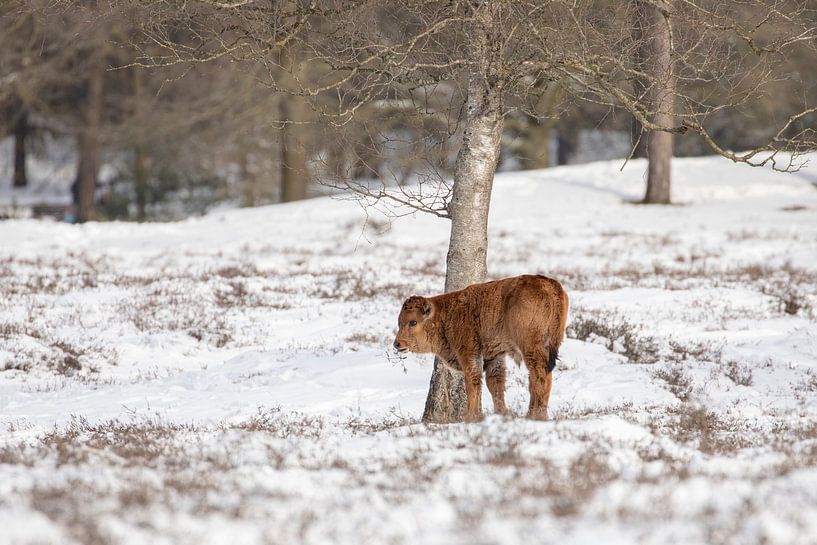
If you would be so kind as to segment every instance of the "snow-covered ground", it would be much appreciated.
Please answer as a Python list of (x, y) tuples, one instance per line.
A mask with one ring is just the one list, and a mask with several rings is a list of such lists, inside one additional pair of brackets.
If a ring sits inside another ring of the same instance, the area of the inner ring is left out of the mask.
[[(490, 222), (489, 270), (493, 277), (540, 272), (561, 280), (572, 297), (571, 320), (551, 393), (551, 420), (542, 423), (490, 415), (480, 424), (426, 425), (419, 423), (432, 366), (428, 356), (396, 360), (388, 351), (403, 297), (441, 292), (449, 223), (420, 214), (388, 222), (348, 202), (330, 199), (223, 212), (172, 224), (89, 224), (78, 226), (23, 220), (0, 223), (0, 543), (335, 543), (784, 544), (817, 543), (817, 194), (814, 169), (788, 176), (703, 157), (674, 161), (675, 207), (629, 205), (643, 192), (643, 162), (606, 162), (497, 176)], [(518, 415), (527, 405), (526, 373), (510, 363), (509, 402)]]

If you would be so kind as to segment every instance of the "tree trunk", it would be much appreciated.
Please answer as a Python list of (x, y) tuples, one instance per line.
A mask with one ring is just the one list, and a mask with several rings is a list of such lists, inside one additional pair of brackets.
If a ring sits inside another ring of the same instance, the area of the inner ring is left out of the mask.
[(85, 123), (80, 133), (78, 179), (78, 202), (77, 221), (82, 222), (96, 220), (95, 197), (99, 167), (99, 132), (101, 128), (101, 120), (104, 94), (104, 56), (100, 52), (96, 61), (92, 67), (88, 85), (85, 108)]
[(146, 217), (147, 185), (147, 175), (145, 165), (145, 159), (146, 151), (144, 130), (145, 124), (145, 120), (143, 116), (143, 91), (144, 85), (142, 69), (135, 67), (133, 77), (135, 106), (134, 111), (137, 126), (136, 131), (134, 155), (134, 187), (136, 196), (137, 208), (137, 220), (141, 222), (145, 221)]
[(238, 162), (241, 179), (241, 207), (253, 207), (256, 203), (256, 180), (248, 165), (249, 158), (246, 149), (239, 150)]
[(557, 128), (557, 165), (566, 165), (578, 150), (579, 144), (579, 137), (580, 133), (578, 125), (568, 116), (562, 116), (559, 121)]
[[(646, 0), (635, 0), (636, 15), (641, 21), (641, 28), (644, 35), (643, 46), (644, 70), (650, 75), (650, 82), (645, 97), (653, 122), (658, 125), (668, 127), (673, 123), (674, 94), (675, 88), (671, 64), (671, 43), (670, 22), (655, 6)], [(663, 131), (651, 131), (646, 135), (647, 145), (646, 151), (649, 162), (646, 194), (643, 202), (650, 204), (669, 204), (671, 200), (671, 163), (673, 148), (673, 137), (671, 133)]]
[(549, 119), (538, 120), (533, 118), (525, 136), (525, 142), (522, 144), (520, 152), (524, 169), (540, 169), (550, 167), (550, 142), (553, 125), (553, 120)]
[(643, 203), (650, 204), (671, 204), (671, 162), (673, 154), (673, 139), (671, 133), (654, 131), (649, 134), (649, 159), (647, 189)]
[[(556, 115), (558, 106), (563, 97), (563, 92), (561, 88), (545, 81), (539, 81), (535, 87), (541, 94), (540, 98), (534, 106), (534, 115), (526, 115), (524, 119), (528, 123), (522, 125), (524, 129), (519, 147), (519, 153), (524, 169), (539, 169), (551, 167), (551, 139), (554, 127), (559, 123), (560, 118)], [(509, 117), (505, 122), (505, 128), (508, 128)]]
[(137, 143), (134, 152), (134, 178), (137, 206), (137, 221), (142, 222), (146, 221), (147, 182), (147, 176), (145, 166), (145, 152), (144, 145)]
[[(451, 231), (447, 261), (445, 292), (455, 291), (484, 280), (487, 273), (487, 225), (492, 185), (499, 155), (503, 122), (501, 81), (496, 75), (500, 52), (496, 45), (501, 41), (489, 39), (493, 27), (495, 3), (490, 2), (477, 13), (480, 22), (476, 25), (473, 44), (475, 65), (469, 77), (467, 108), (462, 144), (456, 161), (452, 199), (448, 206), (451, 223)], [(448, 422), (462, 420), (465, 410), (465, 396), (462, 375), (453, 373), (436, 358), (423, 417), (425, 422)]]
[(28, 115), (26, 111), (21, 111), (15, 124), (14, 129), (15, 146), (14, 147), (14, 164), (13, 187), (26, 187), (28, 183), (26, 164), (27, 149), (26, 144), (29, 132)]
[[(308, 178), (304, 145), (300, 138), (300, 125), (292, 123), (285, 123), (281, 131), (281, 202), (291, 202), (307, 198)], [(279, 102), (279, 113), (281, 121), (300, 121), (298, 99), (290, 97), (282, 97)]]

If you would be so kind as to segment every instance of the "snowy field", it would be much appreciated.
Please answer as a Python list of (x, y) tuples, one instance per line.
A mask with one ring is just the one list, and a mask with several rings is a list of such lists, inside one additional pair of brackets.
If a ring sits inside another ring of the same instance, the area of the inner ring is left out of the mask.
[[(481, 424), (425, 425), (419, 423), (431, 370), (430, 357), (395, 358), (388, 353), (402, 299), (442, 291), (449, 223), (419, 214), (393, 221), (365, 215), (355, 203), (329, 199), (217, 213), (179, 223), (70, 225), (23, 220), (0, 223), (0, 544), (294, 544), (817, 544), (817, 193), (815, 168), (788, 176), (708, 158), (674, 161), (675, 207), (646, 207), (627, 203), (643, 194), (643, 162), (633, 161), (620, 173), (620, 161), (497, 176), (490, 222), (489, 270), (492, 278), (538, 272), (559, 279), (572, 297), (571, 319), (554, 381), (549, 422), (492, 416), (487, 390), (483, 396), (487, 417)], [(510, 363), (509, 404), (520, 415), (527, 405), (526, 373)]]

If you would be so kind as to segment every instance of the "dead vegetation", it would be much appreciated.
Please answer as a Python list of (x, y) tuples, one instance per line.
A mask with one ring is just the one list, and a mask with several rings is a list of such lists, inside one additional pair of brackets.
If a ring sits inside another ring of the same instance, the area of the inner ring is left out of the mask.
[(567, 327), (567, 337), (587, 342), (601, 342), (609, 350), (623, 356), (628, 362), (639, 363), (654, 363), (660, 360), (660, 354), (658, 342), (654, 337), (642, 333), (642, 328), (613, 313), (596, 312), (579, 309), (574, 309)]
[(368, 331), (358, 331), (346, 337), (347, 341), (354, 344), (366, 346), (382, 345), (386, 344), (380, 336)]
[(364, 435), (384, 432), (394, 430), (398, 428), (409, 427), (420, 424), (420, 420), (415, 416), (407, 416), (393, 409), (384, 417), (379, 419), (367, 418), (357, 415), (348, 418), (343, 424), (346, 429), (353, 435)]
[[(268, 333), (263, 326), (249, 330), (245, 324), (247, 315), (262, 315), (271, 311), (298, 310), (306, 299), (345, 302), (349, 301), (398, 300), (415, 287), (407, 280), (405, 284), (382, 280), (363, 264), (313, 270), (307, 261), (287, 264), (289, 268), (261, 268), (246, 259), (219, 258), (220, 266), (212, 268), (213, 254), (204, 252), (149, 258), (141, 269), (125, 268), (115, 259), (85, 250), (47, 257), (30, 258), (10, 256), (0, 258), (0, 308), (4, 316), (0, 321), (0, 358), (3, 352), (14, 355), (0, 360), (0, 370), (14, 370), (26, 373), (40, 369), (62, 376), (84, 378), (97, 370), (119, 362), (115, 342), (101, 339), (119, 339), (123, 328), (131, 327), (148, 337), (180, 333), (216, 348), (262, 343)], [(358, 333), (351, 340), (362, 345), (373, 345), (380, 341), (371, 333)], [(59, 297), (84, 295), (71, 305), (54, 304)], [(58, 329), (73, 328), (77, 335), (57, 334)], [(277, 256), (279, 249), (271, 246), (261, 249)]]
[(653, 372), (653, 376), (661, 380), (666, 384), (668, 388), (680, 401), (684, 402), (689, 401), (692, 394), (692, 382), (681, 367), (677, 364), (666, 368), (661, 368), (657, 369)]
[(753, 382), (753, 370), (748, 366), (735, 360), (730, 360), (723, 365), (724, 374), (737, 385), (749, 387)]
[[(817, 271), (795, 266), (788, 262), (776, 268), (765, 263), (734, 265), (713, 265), (721, 256), (717, 254), (708, 255), (694, 254), (678, 255), (676, 260), (605, 268), (601, 270), (588, 270), (560, 267), (547, 271), (548, 275), (559, 280), (569, 289), (583, 291), (631, 288), (657, 288), (676, 291), (703, 288), (751, 289), (774, 298), (771, 310), (780, 314), (804, 316), (813, 319), (817, 310)], [(741, 317), (739, 311), (735, 310), (735, 317)], [(518, 266), (508, 270), (519, 270)]]
[(248, 420), (238, 424), (227, 426), (227, 429), (236, 429), (249, 432), (260, 432), (280, 438), (307, 438), (316, 439), (320, 438), (326, 425), (324, 419), (319, 416), (313, 416), (294, 413), (284, 413), (280, 407), (259, 408), (257, 414)]
[(13, 370), (26, 372), (36, 367), (49, 370), (57, 375), (68, 377), (76, 377), (81, 380), (88, 380), (104, 365), (116, 366), (118, 362), (118, 353), (114, 347), (107, 346), (95, 339), (88, 339), (79, 342), (52, 336), (51, 332), (47, 333), (28, 327), (23, 327), (15, 325), (3, 328), (7, 334), (3, 336), (0, 347), (5, 346), (13, 349), (14, 357), (5, 361), (1, 370), (8, 371)]
[[(648, 485), (655, 487), (708, 475), (707, 464), (689, 465), (691, 456), (704, 456), (703, 460), (759, 448), (772, 449), (783, 457), (773, 465), (762, 468), (751, 479), (773, 478), (800, 468), (817, 466), (817, 425), (812, 420), (771, 426), (726, 417), (697, 404), (683, 403), (647, 418), (653, 441), (631, 446), (638, 455), (623, 464), (617, 442), (566, 424), (564, 419), (624, 418), (633, 425), (651, 413), (630, 405), (575, 412), (544, 424), (511, 418), (474, 425), (425, 426), (394, 411), (381, 420), (359, 416), (333, 420), (264, 407), (249, 419), (212, 428), (166, 422), (156, 417), (132, 422), (112, 421), (92, 423), (79, 417), (33, 441), (0, 447), (0, 473), (11, 467), (37, 474), (48, 467), (49, 479), (33, 479), (2, 500), (42, 513), (80, 543), (119, 543), (123, 536), (105, 522), (116, 517), (120, 529), (137, 525), (146, 537), (182, 538), (168, 523), (190, 517), (254, 523), (270, 520), (284, 536), (326, 530), (321, 522), (355, 514), (352, 504), (366, 504), (365, 516), (376, 517), (432, 495), (455, 511), (460, 522), (476, 536), (487, 515), (509, 520), (537, 520), (544, 513), (573, 524), (597, 506), (601, 492)], [(470, 480), (503, 492), (474, 494), (467, 486)], [(337, 503), (334, 491), (341, 490), (351, 500)], [(550, 452), (555, 443), (571, 448)], [(310, 516), (319, 508), (324, 516)]]

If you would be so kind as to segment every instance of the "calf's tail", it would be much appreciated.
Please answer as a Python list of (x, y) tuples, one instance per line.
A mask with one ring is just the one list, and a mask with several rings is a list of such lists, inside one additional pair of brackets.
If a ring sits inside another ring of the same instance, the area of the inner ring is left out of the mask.
[(548, 355), (547, 372), (549, 373), (553, 371), (559, 358), (559, 347), (564, 339), (569, 309), (569, 300), (567, 295), (559, 285), (560, 296), (559, 321), (558, 330), (551, 338), (548, 347)]
[(548, 373), (552, 372), (555, 369), (556, 363), (559, 357), (558, 354), (558, 347), (550, 347), (548, 350), (548, 356), (547, 369), (546, 367)]

